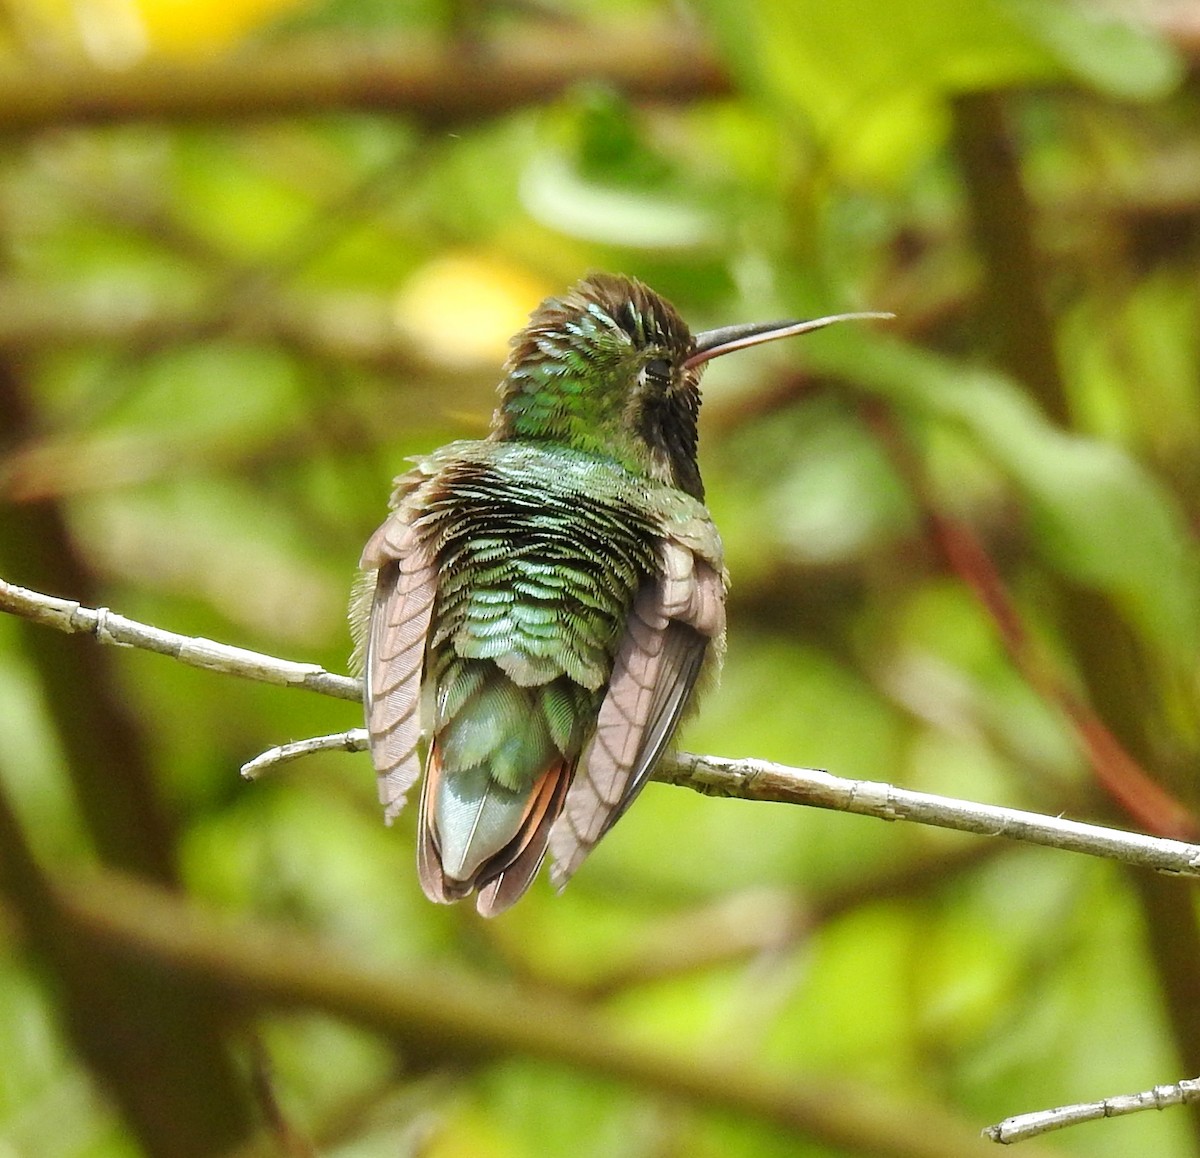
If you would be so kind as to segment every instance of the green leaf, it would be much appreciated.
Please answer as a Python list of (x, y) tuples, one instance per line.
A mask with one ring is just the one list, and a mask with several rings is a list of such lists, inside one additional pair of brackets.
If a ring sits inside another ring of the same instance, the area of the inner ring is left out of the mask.
[(780, 110), (801, 113), (843, 174), (892, 180), (938, 145), (945, 135), (940, 113), (945, 97), (963, 91), (1073, 78), (1115, 96), (1145, 98), (1164, 95), (1183, 75), (1179, 59), (1165, 43), (1123, 21), (1098, 17), (1088, 6), (1063, 0), (898, 0), (883, 5), (871, 0), (767, 0), (751, 6), (736, 0), (708, 0), (704, 9), (742, 85)]
[(1153, 35), (1149, 29), (1097, 9), (1101, 6), (1041, 0), (1007, 0), (1014, 13), (1033, 35), (1044, 44), (1068, 73), (1099, 90), (1117, 98), (1146, 100), (1163, 97), (1183, 79), (1184, 69), (1180, 56), (1162, 39)]

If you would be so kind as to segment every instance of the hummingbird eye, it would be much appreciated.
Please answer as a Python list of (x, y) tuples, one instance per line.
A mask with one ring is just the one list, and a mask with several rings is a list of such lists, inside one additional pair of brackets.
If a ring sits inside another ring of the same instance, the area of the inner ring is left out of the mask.
[(652, 383), (659, 386), (665, 387), (670, 384), (672, 373), (672, 367), (670, 361), (664, 358), (653, 358), (644, 363), (639, 373), (639, 383), (644, 386)]

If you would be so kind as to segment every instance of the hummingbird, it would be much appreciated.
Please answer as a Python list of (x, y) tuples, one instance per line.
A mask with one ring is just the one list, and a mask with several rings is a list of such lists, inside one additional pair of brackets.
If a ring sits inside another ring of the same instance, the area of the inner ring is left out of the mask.
[(700, 378), (707, 362), (726, 353), (872, 313), (734, 326), (693, 334), (672, 305), (637, 279), (593, 273), (561, 297), (544, 300), (511, 344), (488, 437), (454, 442), (420, 459), (395, 482), (390, 514), (364, 548), (354, 616), (369, 745), (388, 824), (422, 773), (416, 863), (422, 891), (434, 902), (450, 903), (473, 894), (484, 917), (503, 912), (525, 894), (549, 849), (554, 860), (550, 878), (560, 889), (641, 792), (700, 687), (718, 667), (724, 649), (727, 578), (720, 538), (706, 508), (697, 455)]

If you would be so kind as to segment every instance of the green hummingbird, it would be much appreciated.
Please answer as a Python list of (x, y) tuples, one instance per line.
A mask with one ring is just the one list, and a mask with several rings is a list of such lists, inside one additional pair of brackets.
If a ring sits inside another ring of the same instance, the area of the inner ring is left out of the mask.
[(719, 535), (707, 511), (697, 458), (699, 381), (706, 362), (729, 352), (863, 314), (726, 327), (693, 335), (670, 303), (634, 278), (594, 273), (560, 298), (546, 299), (512, 341), (488, 438), (452, 443), (423, 458), (395, 483), (390, 515), (364, 547), (356, 620), (370, 750), (389, 824), (425, 766), (418, 821), (418, 872), (422, 889), (435, 902), (453, 902), (476, 892), (478, 912), (489, 917), (510, 907), (527, 890), (549, 847), (553, 857), (552, 882), (561, 887), (642, 790), (702, 681), (719, 665), (724, 645), (727, 577)]

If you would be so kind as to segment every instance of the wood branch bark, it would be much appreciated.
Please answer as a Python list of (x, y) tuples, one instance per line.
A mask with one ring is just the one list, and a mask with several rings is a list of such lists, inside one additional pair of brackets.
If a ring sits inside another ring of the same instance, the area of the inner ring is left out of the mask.
[[(66, 1032), (127, 1120), (141, 1150), (153, 1158), (215, 1158), (255, 1135), (257, 1123), (227, 1046), (226, 1034), (238, 1024), (238, 1010), (210, 1003), (205, 995), (179, 987), (159, 966), (131, 956), (116, 956), (68, 930), (48, 900), (49, 894), (17, 819), (0, 793), (0, 885), (29, 929), (34, 951), (59, 988)], [(52, 718), (86, 830), (99, 857), (108, 865), (177, 888), (173, 824), (153, 774), (142, 728), (122, 691), (116, 657), (59, 635), (34, 639), (33, 623), (23, 623), (17, 637)], [(0, 507), (0, 558), (35, 581), (95, 592), (95, 579), (75, 544), (64, 510), (54, 502)], [(37, 426), (17, 363), (0, 359), (0, 414), (5, 415), (0, 444), (25, 438)]]
[(189, 66), (159, 61), (120, 71), (96, 69), (0, 71), (0, 131), (28, 131), (54, 126), (152, 120), (157, 121), (232, 120), (355, 110), (411, 117), (432, 128), (469, 122), (549, 99), (573, 86), (598, 81), (618, 88), (632, 98), (668, 102), (688, 101), (728, 94), (732, 85), (712, 52), (692, 36), (661, 29), (625, 29), (615, 35), (559, 29), (547, 32), (524, 30), (519, 37), (483, 44), (414, 47), (410, 42), (298, 41)]
[(444, 969), (368, 969), (286, 929), (239, 924), (140, 883), (110, 873), (60, 880), (56, 900), (80, 930), (117, 950), (149, 957), (205, 991), (234, 996), (263, 1007), (317, 1009), (383, 1034), (400, 1045), (411, 1067), (485, 1062), (518, 1054), (594, 1073), (709, 1110), (718, 1109), (770, 1122), (825, 1146), (881, 1158), (960, 1158), (986, 1149), (976, 1130), (936, 1105), (899, 1100), (859, 1085), (764, 1073), (737, 1060), (647, 1046), (624, 1035), (587, 1009), (542, 992), (532, 996), (465, 974), (448, 979)]

